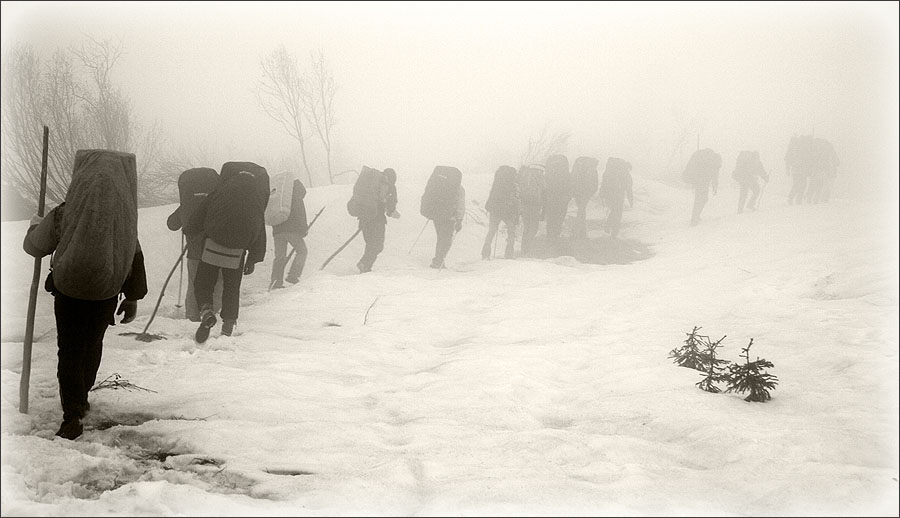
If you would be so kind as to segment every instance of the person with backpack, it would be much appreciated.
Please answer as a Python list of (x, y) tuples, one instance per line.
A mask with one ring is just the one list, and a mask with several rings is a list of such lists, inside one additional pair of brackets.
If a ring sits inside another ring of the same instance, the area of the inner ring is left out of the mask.
[[(307, 214), (304, 200), (307, 190), (299, 179), (293, 179), (289, 198), (290, 206), (287, 219), (272, 226), (275, 258), (273, 262), (270, 285), (272, 289), (279, 289), (284, 287), (284, 280), (291, 284), (298, 283), (307, 259), (308, 250), (304, 239), (308, 232)], [(288, 271), (287, 277), (284, 279), (284, 271), (288, 261), (287, 252), (288, 243), (292, 246), (296, 254)], [(275, 204), (270, 198), (269, 207)]]
[(397, 202), (396, 173), (394, 169), (387, 168), (383, 171), (363, 166), (354, 186), (352, 195), (347, 205), (348, 213), (358, 219), (358, 229), (363, 235), (365, 243), (365, 251), (356, 266), (361, 274), (370, 272), (378, 255), (383, 251), (386, 232), (387, 216), (396, 219), (401, 216), (396, 209)]
[(458, 168), (447, 166), (436, 166), (429, 178), (420, 202), (420, 214), (432, 221), (436, 234), (435, 254), (430, 264), (430, 268), (441, 269), (445, 267), (444, 261), (451, 246), (454, 234), (460, 231), (465, 213), (465, 191), (461, 184), (461, 173)]
[(572, 167), (572, 191), (577, 207), (577, 216), (575, 226), (573, 230), (573, 237), (580, 238), (587, 238), (586, 217), (586, 210), (588, 202), (598, 190), (599, 177), (598, 168), (598, 159), (586, 156), (581, 156), (576, 159)]
[(57, 330), (59, 395), (63, 413), (61, 426), (55, 434), (70, 441), (84, 433), (82, 420), (90, 408), (88, 393), (95, 383), (101, 361), (105, 331), (122, 314), (121, 324), (133, 321), (137, 312), (137, 302), (148, 294), (144, 258), (137, 234), (137, 179), (135, 154), (106, 150), (90, 149), (76, 151), (72, 177), (64, 202), (53, 209), (45, 217), (35, 216), (24, 240), (23, 249), (32, 257), (51, 255), (51, 270), (44, 287), (54, 296), (54, 312)]
[(520, 249), (521, 255), (526, 256), (531, 254), (534, 240), (537, 234), (542, 217), (544, 193), (544, 176), (541, 168), (522, 165), (519, 170), (517, 175), (518, 189), (520, 197), (520, 206), (523, 228)]
[(614, 239), (620, 230), (625, 198), (633, 209), (633, 180), (631, 174), (632, 164), (622, 159), (609, 156), (599, 189), (599, 195), (609, 209), (605, 225), (605, 229)]
[(572, 198), (572, 183), (568, 160), (565, 155), (558, 154), (550, 156), (547, 160), (545, 170), (545, 184), (544, 217), (546, 221), (546, 234), (549, 241), (554, 242), (559, 239), (567, 214), (569, 202)]
[(200, 324), (195, 334), (195, 342), (204, 343), (217, 321), (212, 305), (213, 289), (217, 276), (221, 274), (223, 282), (222, 308), (220, 314), (223, 320), (221, 333), (226, 336), (232, 335), (239, 312), (242, 275), (252, 275), (256, 263), (263, 261), (266, 250), (266, 237), (264, 213), (269, 193), (269, 180), (265, 169), (251, 162), (228, 162), (222, 166), (220, 184), (193, 213), (185, 228), (186, 234), (202, 236), (203, 248), (195, 277), (195, 293), (200, 312)]
[(690, 158), (682, 174), (682, 179), (693, 186), (694, 200), (692, 211), (691, 226), (699, 224), (700, 215), (708, 200), (710, 188), (712, 189), (713, 195), (717, 194), (719, 170), (722, 164), (721, 156), (711, 149), (706, 148), (695, 151)]
[[(188, 268), (188, 283), (184, 301), (185, 317), (192, 322), (200, 322), (200, 312), (194, 291), (194, 281), (203, 247), (203, 243), (199, 236), (188, 236), (183, 229), (193, 212), (206, 196), (213, 191), (220, 181), (219, 174), (215, 169), (203, 167), (184, 170), (178, 178), (179, 198), (180, 204), (167, 219), (167, 227), (172, 231), (182, 230), (183, 236), (187, 244), (186, 261)], [(216, 281), (213, 297), (213, 310), (217, 312), (221, 309), (222, 287), (221, 274)]]
[(482, 250), (482, 260), (491, 259), (491, 248), (501, 222), (505, 223), (507, 232), (506, 245), (504, 257), (509, 260), (515, 257), (514, 251), (516, 236), (516, 229), (519, 217), (519, 199), (517, 185), (517, 171), (512, 167), (504, 165), (496, 171), (485, 209), (489, 214), (489, 229)]
[(792, 179), (792, 186), (788, 196), (788, 204), (802, 204), (806, 195), (809, 177), (813, 175), (815, 167), (814, 137), (810, 135), (793, 135), (790, 140), (784, 161), (786, 173), (790, 174)]
[[(732, 176), (738, 183), (740, 188), (737, 213), (742, 213), (745, 207), (749, 210), (756, 210), (756, 202), (760, 192), (760, 186), (757, 178), (761, 178), (767, 183), (769, 179), (769, 175), (765, 170), (758, 151), (752, 151), (744, 150), (739, 153)], [(750, 194), (749, 203), (747, 198)]]

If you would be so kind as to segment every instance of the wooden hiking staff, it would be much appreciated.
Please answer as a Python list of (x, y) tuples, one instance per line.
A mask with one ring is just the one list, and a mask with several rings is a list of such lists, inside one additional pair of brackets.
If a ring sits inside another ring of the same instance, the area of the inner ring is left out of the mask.
[[(26, 328), (23, 346), (23, 354), (22, 371), (20, 379), (20, 394), (19, 411), (24, 414), (28, 414), (29, 391), (31, 364), (31, 358), (37, 297), (37, 292), (40, 274), (42, 258), (34, 258), (33, 276), (30, 291), (26, 322)], [(47, 169), (49, 130), (48, 126), (43, 126), (43, 138), (42, 161), (39, 198), (37, 216), (44, 216)]]
[(338, 249), (330, 256), (325, 261), (320, 268), (320, 270), (323, 270), (327, 264), (347, 246), (348, 246), (353, 239), (360, 233), (362, 229), (358, 228), (354, 234)]
[(170, 271), (162, 287), (155, 307), (144, 329), (141, 333), (128, 332), (120, 333), (120, 336), (136, 335), (135, 338), (140, 341), (148, 342), (154, 340), (166, 338), (159, 335), (148, 334), (147, 331), (155, 316), (165, 293), (165, 289), (175, 270), (183, 260), (183, 258), (189, 245), (185, 244), (182, 249), (180, 255)]

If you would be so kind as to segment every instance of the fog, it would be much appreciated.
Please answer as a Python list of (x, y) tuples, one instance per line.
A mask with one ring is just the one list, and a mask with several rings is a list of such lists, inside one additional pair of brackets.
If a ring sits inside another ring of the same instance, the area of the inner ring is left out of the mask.
[[(834, 191), (850, 195), (897, 192), (897, 4), (888, 2), (717, 3), (493, 2), (458, 3), (368, 2), (235, 2), (2, 2), (3, 48), (25, 41), (44, 53), (76, 44), (84, 37), (123, 39), (124, 51), (112, 78), (129, 95), (142, 121), (158, 120), (170, 145), (202, 150), (211, 168), (229, 160), (256, 160), (273, 170), (283, 157), (297, 155), (298, 147), (258, 106), (253, 91), (260, 76), (260, 58), (282, 44), (305, 64), (310, 51), (322, 49), (336, 81), (335, 170), (354, 169), (363, 164), (395, 168), (400, 176), (427, 175), (436, 164), (456, 165), (465, 173), (493, 172), (501, 164), (518, 165), (528, 140), (542, 133), (571, 132), (566, 155), (620, 156), (635, 164), (635, 174), (657, 177), (678, 173), (697, 144), (721, 152), (728, 175), (739, 150), (756, 149), (771, 173), (784, 175), (783, 157), (790, 135), (812, 132), (833, 142), (842, 164)], [(315, 171), (316, 184), (325, 182), (323, 171)], [(312, 155), (321, 152), (311, 138)]]

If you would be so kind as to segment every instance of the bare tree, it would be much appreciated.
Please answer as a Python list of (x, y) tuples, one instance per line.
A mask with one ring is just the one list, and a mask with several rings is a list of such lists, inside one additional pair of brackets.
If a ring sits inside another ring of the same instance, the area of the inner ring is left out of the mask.
[(298, 141), (300, 148), (301, 160), (307, 174), (309, 185), (312, 186), (312, 178), (307, 159), (305, 143), (307, 137), (303, 122), (308, 118), (307, 103), (303, 98), (308, 94), (304, 84), (306, 80), (300, 70), (296, 58), (282, 45), (260, 60), (263, 76), (258, 84), (257, 97), (260, 106), (267, 115), (280, 124), (289, 135)]
[(543, 164), (550, 155), (564, 153), (566, 149), (568, 140), (572, 133), (563, 131), (552, 134), (549, 133), (548, 125), (545, 125), (537, 138), (529, 138), (528, 144), (522, 155), (521, 162), (522, 165)]
[[(111, 72), (121, 52), (121, 44), (87, 38), (79, 49), (56, 50), (45, 66), (29, 46), (16, 46), (8, 55), (4, 86), (2, 144), (3, 181), (31, 202), (36, 202), (39, 195), (41, 148), (40, 129), (46, 124), (51, 130), (48, 154), (47, 198), (52, 204), (64, 201), (71, 175), (75, 154), (78, 149), (101, 148), (135, 153), (138, 160), (139, 206), (144, 207), (164, 200), (164, 182), (157, 178), (162, 147), (162, 133), (157, 123), (145, 131), (136, 121), (128, 97), (111, 81)], [(86, 72), (88, 80), (82, 80), (78, 72)]]
[(303, 99), (306, 105), (305, 112), (308, 120), (315, 130), (325, 149), (327, 169), (330, 183), (334, 183), (335, 175), (332, 170), (331, 149), (331, 130), (335, 123), (333, 107), (333, 101), (337, 88), (332, 74), (327, 65), (324, 53), (320, 50), (311, 54), (312, 74), (306, 77)]

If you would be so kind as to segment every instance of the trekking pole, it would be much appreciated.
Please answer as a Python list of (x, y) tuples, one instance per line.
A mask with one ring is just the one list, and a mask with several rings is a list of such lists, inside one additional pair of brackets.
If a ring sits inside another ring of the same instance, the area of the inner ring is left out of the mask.
[[(26, 322), (26, 328), (23, 346), (23, 356), (22, 371), (20, 379), (20, 394), (19, 411), (24, 414), (28, 413), (30, 375), (31, 367), (31, 358), (37, 297), (37, 292), (40, 274), (42, 258), (38, 257), (34, 259), (33, 276), (30, 291)], [(49, 130), (48, 126), (43, 126), (43, 140), (42, 161), (38, 210), (38, 216), (44, 216), (47, 169)]]
[(330, 256), (325, 261), (320, 268), (322, 271), (328, 263), (337, 255), (360, 233), (362, 229), (358, 228), (354, 234), (338, 249)]
[(176, 262), (170, 271), (162, 287), (155, 307), (144, 329), (141, 333), (136, 333), (130, 332), (120, 333), (120, 336), (125, 336), (135, 334), (137, 340), (148, 342), (157, 339), (163, 339), (164, 337), (157, 335), (148, 334), (147, 331), (149, 327), (156, 315), (162, 299), (165, 293), (165, 289), (175, 270), (182, 261), (188, 247), (185, 244)]
[(412, 245), (408, 253), (409, 256), (417, 243), (424, 231), (428, 224), (431, 220), (426, 220), (425, 224), (422, 228), (419, 234)]
[[(183, 275), (184, 263), (182, 260), (181, 262), (179, 280), (179, 286), (178, 301), (176, 304), (177, 309), (182, 307), (181, 302), (182, 285), (183, 279)], [(184, 249), (185, 243), (185, 237), (183, 232), (182, 234), (182, 246)]]

